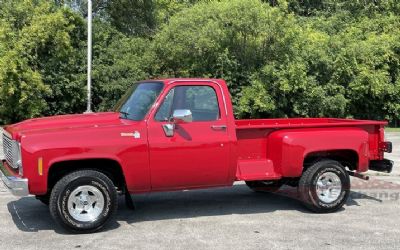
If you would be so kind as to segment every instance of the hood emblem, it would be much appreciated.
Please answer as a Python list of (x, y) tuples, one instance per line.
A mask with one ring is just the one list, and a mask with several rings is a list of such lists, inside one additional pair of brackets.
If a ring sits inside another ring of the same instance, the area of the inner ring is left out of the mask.
[(136, 139), (140, 139), (140, 132), (136, 131), (132, 132), (134, 133), (123, 133), (123, 131), (120, 135), (123, 137), (134, 137)]

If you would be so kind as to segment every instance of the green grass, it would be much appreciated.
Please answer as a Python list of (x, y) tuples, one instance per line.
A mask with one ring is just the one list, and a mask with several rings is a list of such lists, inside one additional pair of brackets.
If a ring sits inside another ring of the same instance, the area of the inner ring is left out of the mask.
[(396, 128), (386, 127), (385, 130), (387, 132), (400, 132), (400, 128)]

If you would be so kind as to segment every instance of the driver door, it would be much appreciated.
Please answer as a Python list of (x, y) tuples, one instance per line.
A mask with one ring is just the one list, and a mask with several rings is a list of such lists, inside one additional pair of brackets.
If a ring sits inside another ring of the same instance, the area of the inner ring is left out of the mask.
[[(226, 185), (228, 181), (230, 148), (230, 142), (228, 132), (226, 128), (227, 118), (225, 114), (221, 89), (215, 83), (194, 83), (186, 82), (169, 86), (166, 90), (158, 109), (151, 116), (148, 122), (148, 134), (151, 178), (152, 190), (167, 190), (213, 186)], [(171, 124), (171, 116), (175, 110), (191, 110), (193, 122), (174, 124), (173, 136), (167, 136), (163, 128), (163, 124)]]

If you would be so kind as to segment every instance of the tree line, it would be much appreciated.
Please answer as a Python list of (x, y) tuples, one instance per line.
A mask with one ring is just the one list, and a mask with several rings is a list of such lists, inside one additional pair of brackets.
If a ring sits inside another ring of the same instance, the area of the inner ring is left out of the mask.
[[(377, 0), (373, 1), (347, 0), (219, 0), (98, 0), (94, 2), (93, 51), (93, 105), (96, 111), (110, 110), (131, 84), (141, 79), (171, 77), (203, 77), (224, 78), (228, 83), (233, 100), (235, 116), (239, 118), (302, 117), (336, 117), (389, 120), (394, 127), (399, 125), (400, 111), (400, 2), (396, 0)], [(86, 0), (0, 0), (0, 123), (6, 124), (33, 117), (82, 112), (86, 109)]]

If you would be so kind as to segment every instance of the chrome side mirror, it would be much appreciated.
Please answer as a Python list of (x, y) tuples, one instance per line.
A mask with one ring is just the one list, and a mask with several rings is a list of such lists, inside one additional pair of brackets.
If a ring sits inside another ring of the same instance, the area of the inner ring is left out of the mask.
[(177, 124), (184, 123), (188, 123), (193, 121), (192, 114), (190, 110), (186, 109), (176, 109), (178, 110), (174, 110), (171, 120), (172, 123), (163, 124), (162, 126), (165, 134), (168, 137), (172, 137), (174, 134), (175, 125)]
[(188, 123), (193, 121), (192, 114), (192, 112), (188, 109), (176, 109), (178, 110), (174, 110), (172, 117), (172, 122), (176, 124), (183, 123)]

